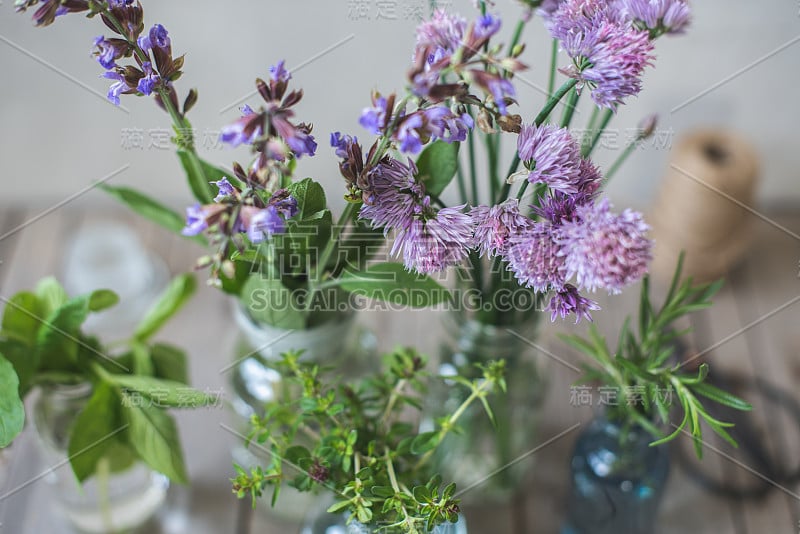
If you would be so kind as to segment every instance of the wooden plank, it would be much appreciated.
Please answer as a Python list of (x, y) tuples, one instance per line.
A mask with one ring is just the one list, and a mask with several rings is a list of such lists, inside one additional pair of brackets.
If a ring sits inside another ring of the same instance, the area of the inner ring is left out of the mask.
[[(797, 319), (800, 308), (800, 242), (795, 237), (772, 226), (762, 224), (743, 271), (743, 285), (738, 304), (743, 323), (753, 325), (746, 336), (753, 368), (757, 369), (760, 377), (798, 401), (796, 382), (800, 375), (800, 335), (797, 330)], [(799, 469), (796, 452), (800, 446), (800, 423), (786, 410), (771, 404), (768, 430), (773, 444), (773, 454), (783, 467), (782, 472)], [(794, 526), (800, 524), (800, 482), (784, 483), (775, 492), (781, 493), (791, 511), (791, 521)], [(796, 211), (776, 217), (776, 222), (791, 232), (800, 233), (800, 215)]]

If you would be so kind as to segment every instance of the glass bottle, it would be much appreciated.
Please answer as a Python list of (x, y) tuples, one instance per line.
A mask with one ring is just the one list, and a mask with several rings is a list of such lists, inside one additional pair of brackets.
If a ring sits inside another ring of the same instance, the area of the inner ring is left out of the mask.
[(669, 460), (667, 450), (665, 446), (649, 447), (654, 437), (639, 426), (624, 427), (618, 422), (610, 419), (604, 415), (594, 419), (578, 438), (571, 460), (572, 488), (568, 503), (567, 519), (560, 534), (649, 534), (653, 532), (657, 513), (669, 472)]
[(45, 478), (61, 511), (77, 531), (93, 534), (99, 534), (126, 531), (131, 532), (144, 525), (159, 509), (166, 498), (169, 482), (166, 477), (154, 471), (139, 461), (121, 471), (113, 471), (111, 465), (112, 457), (100, 465), (97, 473), (80, 484), (68, 463), (68, 448), (70, 431), (74, 421), (91, 396), (92, 388), (89, 383), (73, 385), (50, 385), (42, 388), (34, 406), (34, 423), (43, 451), (43, 457), (47, 466), (54, 468)]

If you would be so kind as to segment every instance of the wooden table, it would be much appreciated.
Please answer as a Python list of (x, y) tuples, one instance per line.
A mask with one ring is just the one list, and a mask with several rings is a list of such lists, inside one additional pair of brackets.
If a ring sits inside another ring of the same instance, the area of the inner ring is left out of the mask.
[[(797, 319), (799, 310), (800, 210), (769, 213), (775, 225), (758, 219), (758, 237), (744, 264), (734, 271), (712, 310), (693, 316), (695, 349), (707, 352), (712, 369), (723, 369), (769, 381), (797, 396), (794, 385), (800, 377), (800, 330)], [(572, 366), (582, 358), (566, 349), (554, 333), (576, 329), (571, 324), (547, 324), (536, 343), (544, 350), (533, 351), (550, 377), (541, 433), (535, 447), (536, 466), (524, 496), (506, 509), (467, 510), (471, 533), (557, 533), (567, 489), (568, 455), (580, 428), (592, 415), (591, 408), (570, 404), (570, 385), (577, 377), (574, 370), (547, 355), (555, 354)], [(5, 209), (0, 212), (0, 294), (4, 299), (49, 274), (62, 274), (60, 261), (68, 238), (84, 228), (110, 220), (129, 223), (151, 249), (161, 256), (173, 273), (186, 271), (200, 252), (199, 248), (125, 212), (124, 208), (88, 215), (87, 209), (67, 208), (54, 211), (27, 225), (42, 212), (35, 210)], [(231, 464), (229, 451), (233, 438), (220, 427), (230, 419), (224, 408), (177, 413), (192, 484), (191, 488), (172, 488), (169, 508), (151, 532), (204, 534), (234, 532), (239, 505), (230, 491)], [(800, 516), (800, 483), (780, 485), (759, 501), (730, 501), (715, 496), (695, 485), (675, 462), (658, 522), (658, 533), (797, 533)], [(191, 304), (162, 332), (162, 337), (188, 349), (191, 356), (193, 384), (200, 388), (227, 389), (226, 375), (219, 372), (228, 362), (235, 332), (229, 302), (219, 292), (203, 286)], [(14, 445), (11, 480), (0, 494), (0, 531), (11, 534), (67, 533), (50, 504), (46, 477), (50, 466), (40, 465), (33, 432), (29, 427)], [(436, 311), (411, 311), (401, 315), (389, 312), (362, 313), (360, 320), (377, 332), (383, 349), (415, 338), (425, 351), (433, 351), (438, 333)], [(773, 451), (784, 452), (788, 462), (797, 464), (800, 439), (797, 424), (771, 406), (757, 405), (752, 417), (762, 443)], [(731, 448), (709, 439), (714, 450), (706, 448), (706, 466), (731, 480), (757, 479), (763, 475), (735, 456)], [(636, 309), (636, 287), (620, 297), (603, 298), (604, 310), (595, 316), (602, 331), (613, 334), (625, 315)], [(256, 512), (253, 533), (293, 533), (291, 526), (272, 524)]]

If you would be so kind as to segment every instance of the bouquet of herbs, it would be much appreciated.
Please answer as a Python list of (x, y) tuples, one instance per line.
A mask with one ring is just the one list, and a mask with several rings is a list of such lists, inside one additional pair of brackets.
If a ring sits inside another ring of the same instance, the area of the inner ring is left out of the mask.
[[(18, 11), (37, 6), (33, 20), (45, 26), (60, 16), (81, 11), (101, 19), (112, 35), (94, 40), (94, 55), (112, 83), (107, 96), (117, 105), (122, 95), (152, 96), (174, 121), (176, 147), (197, 203), (188, 208), (185, 226), (180, 216), (133, 189), (109, 186), (105, 188), (143, 215), (214, 247), (197, 265), (211, 268), (211, 282), (241, 299), (255, 319), (284, 328), (301, 328), (321, 321), (320, 312), (342, 308), (336, 304), (350, 292), (418, 307), (438, 303), (449, 296), (429, 275), (457, 265), (485, 299), (486, 322), (500, 324), (512, 309), (500, 309), (491, 299), (511, 282), (537, 294), (536, 303), (549, 294), (552, 316), (587, 318), (598, 306), (584, 294), (601, 288), (616, 293), (645, 274), (651, 246), (641, 214), (628, 210), (615, 214), (601, 192), (605, 178), (589, 157), (619, 105), (641, 90), (641, 76), (653, 59), (653, 42), (663, 34), (681, 33), (690, 19), (685, 0), (579, 0), (522, 2), (524, 10), (507, 48), (496, 42), (501, 22), (482, 0), (473, 21), (439, 10), (418, 26), (405, 90), (395, 93), (374, 93), (359, 122), (375, 138), (361, 143), (356, 137), (334, 131), (329, 141), (339, 159), (346, 207), (335, 221), (322, 186), (311, 178), (297, 180), (299, 159), (313, 156), (318, 148), (310, 123), (296, 121), (294, 109), (304, 92), (290, 87), (292, 74), (282, 61), (270, 68), (268, 80), (255, 80), (262, 104), (242, 107), (242, 116), (222, 130), (221, 140), (233, 146), (250, 145), (251, 161), (224, 171), (198, 157), (187, 115), (199, 98), (194, 89), (180, 99), (176, 85), (184, 67), (184, 56), (174, 57), (171, 34), (160, 23), (146, 28), (139, 0), (16, 0)], [(525, 46), (519, 39), (535, 12), (541, 15), (554, 39), (549, 84), (544, 106), (536, 113), (530, 102), (517, 102), (515, 87)], [(587, 92), (597, 107), (589, 122), (590, 142), (581, 144), (568, 130), (580, 98)], [(394, 235), (390, 253), (403, 262), (369, 262), (385, 236)], [(501, 139), (506, 138), (517, 147), (508, 172), (500, 172)], [(485, 177), (475, 168), (477, 143), (486, 145), (489, 164)], [(453, 206), (444, 201), (446, 187), (456, 187), (459, 199)], [(559, 123), (551, 118), (559, 102), (566, 107)], [(568, 55), (568, 66), (559, 69), (559, 47)], [(485, 275), (482, 257), (491, 259), (490, 277)], [(631, 146), (653, 129), (648, 126)], [(461, 143), (467, 143), (467, 156), (461, 155)], [(565, 78), (556, 90), (558, 73)]]
[(331, 513), (349, 513), (349, 520), (376, 527), (385, 532), (426, 533), (441, 523), (457, 521), (459, 510), (455, 484), (444, 484), (440, 476), (430, 472), (429, 461), (447, 434), (458, 431), (459, 418), (474, 403), (482, 403), (491, 419), (492, 415), (487, 399), (491, 395), (505, 390), (504, 361), (491, 361), (481, 368), (481, 378), (472, 380), (459, 376), (447, 376), (447, 381), (468, 391), (465, 401), (452, 413), (438, 420), (433, 431), (416, 432), (413, 410), (420, 410), (427, 384), (432, 378), (424, 371), (426, 360), (412, 349), (399, 349), (386, 356), (387, 370), (356, 383), (336, 383), (329, 373), (317, 365), (300, 361), (300, 353), (287, 353), (275, 367), (285, 380), (285, 391), (265, 407), (264, 415), (252, 417), (251, 447), (262, 448), (270, 453), (271, 463), (247, 471), (238, 466), (232, 489), (241, 498), (250, 494), (254, 504), (268, 486), (273, 488), (272, 505), (277, 501), (282, 481), (302, 491), (330, 490), (338, 499), (327, 511)]
[[(673, 323), (691, 312), (710, 307), (712, 297), (722, 285), (721, 281), (709, 284), (695, 285), (690, 278), (681, 282), (682, 255), (662, 307), (656, 309), (650, 298), (648, 277), (644, 279), (641, 294), (638, 324), (633, 328), (627, 318), (620, 332), (616, 351), (612, 352), (595, 326), (591, 325), (589, 339), (578, 336), (564, 336), (564, 340), (583, 353), (592, 357), (595, 365), (586, 367), (583, 381), (597, 381), (630, 397), (608, 406), (608, 414), (611, 419), (626, 425), (639, 425), (655, 437), (654, 445), (665, 443), (685, 432), (692, 435), (697, 455), (702, 456), (702, 422), (735, 447), (735, 442), (725, 429), (734, 425), (713, 418), (704, 407), (704, 402), (714, 402), (740, 410), (751, 410), (750, 404), (704, 381), (709, 373), (708, 364), (702, 363), (695, 374), (684, 369), (686, 364), (675, 360), (677, 339), (689, 330), (674, 330)], [(678, 404), (683, 414), (680, 422), (666, 436), (659, 425), (670, 423), (669, 416), (674, 404)]]
[[(0, 447), (8, 446), (22, 429), (25, 419), (22, 400), (37, 387), (90, 384), (93, 394), (69, 427), (68, 450), (69, 462), (78, 480), (82, 482), (96, 473), (102, 461), (113, 471), (124, 471), (139, 459), (176, 482), (186, 482), (187, 478), (175, 423), (166, 410), (172, 408), (193, 408), (216, 402), (213, 397), (187, 386), (186, 356), (180, 349), (165, 343), (152, 341), (153, 336), (182, 306), (194, 291), (195, 283), (191, 276), (183, 275), (175, 279), (141, 321), (129, 339), (104, 347), (96, 337), (82, 331), (81, 327), (89, 315), (109, 308), (117, 303), (118, 297), (110, 290), (97, 290), (90, 294), (70, 298), (54, 278), (43, 279), (32, 292), (22, 291), (9, 299), (3, 314), (0, 337)], [(112, 346), (117, 349), (112, 353), (106, 349)]]

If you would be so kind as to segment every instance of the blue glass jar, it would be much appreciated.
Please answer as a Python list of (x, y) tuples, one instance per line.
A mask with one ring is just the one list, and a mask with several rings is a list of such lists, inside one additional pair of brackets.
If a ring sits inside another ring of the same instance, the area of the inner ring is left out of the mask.
[(639, 426), (624, 427), (617, 422), (601, 416), (592, 421), (579, 437), (576, 443), (571, 462), (572, 487), (568, 503), (567, 518), (560, 534), (649, 534), (653, 532), (658, 509), (669, 473), (669, 461), (666, 446), (649, 447), (654, 437)]

